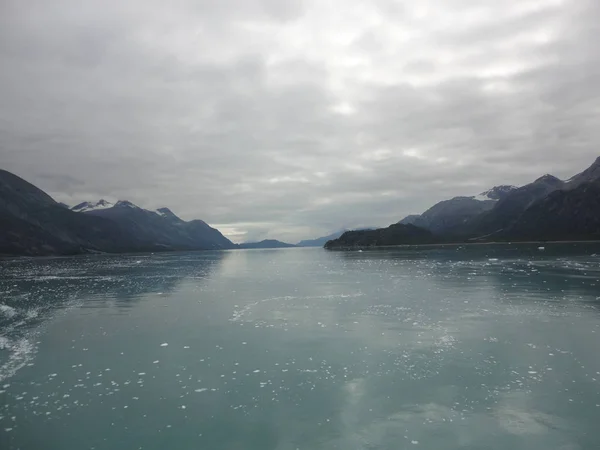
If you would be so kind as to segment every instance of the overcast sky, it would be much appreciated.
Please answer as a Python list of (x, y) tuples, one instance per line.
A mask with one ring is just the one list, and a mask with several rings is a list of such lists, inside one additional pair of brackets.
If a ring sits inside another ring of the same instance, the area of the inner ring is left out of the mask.
[(565, 178), (588, 167), (600, 153), (600, 0), (366, 0), (1, 0), (0, 5), (0, 168), (12, 171), (50, 193), (56, 199), (72, 205), (84, 200), (127, 199), (147, 209), (166, 206), (185, 219), (202, 218), (237, 242), (269, 237), (290, 241), (323, 235), (344, 227), (386, 225), (455, 195), (473, 195), (497, 184), (524, 184), (547, 172)]

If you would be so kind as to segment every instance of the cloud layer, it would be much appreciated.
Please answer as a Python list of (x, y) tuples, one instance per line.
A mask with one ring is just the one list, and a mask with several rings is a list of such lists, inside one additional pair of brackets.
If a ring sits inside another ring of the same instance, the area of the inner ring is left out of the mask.
[(0, 166), (32, 181), (59, 200), (72, 204), (89, 199), (127, 199), (147, 208), (167, 205), (185, 219), (202, 218), (238, 241), (272, 237), (293, 241), (353, 226), (386, 225), (453, 195), (472, 195), (498, 184), (523, 184), (547, 172), (566, 178), (584, 169), (600, 154), (600, 52), (595, 48), (600, 29), (600, 4), (595, 0), (421, 0), (417, 2), (382, 0), (221, 0), (128, 1), (4, 0), (0, 8)]

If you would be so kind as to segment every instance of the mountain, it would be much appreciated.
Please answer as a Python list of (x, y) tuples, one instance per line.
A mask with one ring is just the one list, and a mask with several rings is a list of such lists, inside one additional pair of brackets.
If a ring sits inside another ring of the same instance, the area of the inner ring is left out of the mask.
[(406, 225), (410, 224), (414, 224), (420, 219), (421, 215), (417, 214), (412, 214), (414, 215), (409, 215), (407, 216), (403, 219), (398, 222), (398, 224), (402, 224)]
[(539, 178), (532, 183), (519, 188), (512, 191), (496, 204), (494, 208), (472, 219), (461, 229), (452, 230), (455, 234), (468, 235), (472, 238), (476, 239), (483, 238), (488, 239), (496, 234), (508, 229), (514, 221), (518, 219), (520, 215), (537, 201), (543, 199), (551, 193), (565, 187), (565, 183), (556, 177), (547, 174)]
[(393, 224), (386, 228), (371, 230), (347, 231), (340, 238), (329, 241), (325, 244), (325, 249), (344, 249), (366, 247), (402, 245), (432, 244), (440, 241), (430, 231), (411, 224), (406, 225), (402, 224)]
[(244, 249), (259, 249), (280, 248), (291, 248), (296, 247), (295, 245), (286, 243), (276, 240), (271, 239), (267, 239), (259, 242), (255, 242), (239, 244), (237, 248)]
[(495, 201), (491, 200), (481, 201), (471, 197), (457, 197), (444, 201), (438, 203), (426, 211), (418, 218), (413, 221), (412, 224), (430, 231), (436, 234), (440, 234), (446, 231), (461, 226), (469, 220), (485, 211), (491, 210), (495, 206)]
[(517, 188), (513, 186), (498, 186), (475, 197), (457, 197), (437, 204), (419, 216), (407, 216), (395, 226), (419, 226), (432, 232), (433, 236), (415, 234), (394, 236), (393, 226), (367, 233), (353, 234), (346, 233), (339, 239), (328, 242), (325, 248), (344, 248), (358, 246), (394, 245), (417, 242), (421, 243), (440, 242), (555, 240), (600, 240), (600, 157), (589, 168), (566, 181), (547, 174), (524, 186)]
[(600, 156), (595, 161), (589, 168), (566, 181), (566, 186), (568, 189), (572, 189), (576, 188), (582, 184), (588, 182), (592, 182), (596, 180), (600, 179)]
[(517, 188), (513, 186), (504, 185), (495, 187), (476, 196), (464, 197), (455, 197), (449, 200), (442, 201), (436, 204), (420, 215), (410, 215), (401, 220), (398, 224), (412, 224), (429, 230), (435, 234), (442, 234), (456, 229), (462, 226), (470, 220), (478, 216), (482, 213), (490, 210), (494, 208), (497, 202), (503, 199)]
[(323, 247), (326, 242), (339, 238), (346, 230), (342, 230), (331, 234), (327, 236), (320, 237), (315, 239), (303, 240), (298, 243), (297, 246), (302, 247)]
[(218, 231), (199, 219), (187, 222), (179, 218), (169, 208), (161, 208), (155, 211), (146, 210), (128, 201), (118, 201), (114, 206), (102, 200), (97, 203), (91, 203), (92, 207), (84, 206), (81, 210), (84, 215), (100, 217), (110, 220), (118, 224), (129, 233), (136, 236), (144, 241), (152, 242), (164, 249), (179, 250), (232, 249), (236, 246)]
[(577, 187), (570, 189), (554, 191), (546, 197), (530, 206), (502, 236), (507, 239), (534, 240), (579, 240), (583, 239), (596, 240), (600, 239), (600, 172), (595, 180), (578, 183)]
[(30, 183), (7, 171), (0, 170), (0, 254), (19, 255), (42, 255), (73, 254), (94, 251), (118, 252), (150, 250), (156, 249), (151, 243), (141, 241), (134, 235), (130, 235), (117, 224), (105, 219), (85, 216), (71, 211), (55, 201), (47, 194)]
[(147, 251), (176, 250), (194, 250), (232, 248), (237, 247), (218, 231), (200, 220), (185, 222), (165, 207), (157, 212), (145, 210), (127, 201), (121, 201), (113, 205), (103, 200), (96, 202), (85, 202), (76, 206), (71, 210), (54, 200), (43, 191), (12, 173), (0, 169), (0, 255), (59, 255), (95, 252), (109, 252), (113, 253)]
[(501, 200), (513, 191), (517, 189), (517, 186), (507, 185), (499, 185), (501, 186), (496, 186), (482, 193), (477, 196), (474, 196), (475, 199), (484, 201), (489, 200), (494, 200), (496, 201)]

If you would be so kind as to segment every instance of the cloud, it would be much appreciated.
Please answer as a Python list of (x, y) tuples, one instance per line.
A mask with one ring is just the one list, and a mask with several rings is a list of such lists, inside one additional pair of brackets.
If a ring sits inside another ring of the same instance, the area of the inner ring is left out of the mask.
[(186, 219), (199, 218), (228, 230), (239, 240), (274, 237), (293, 241), (351, 226), (386, 225), (453, 195), (473, 195), (496, 184), (524, 184), (547, 172), (566, 178), (588, 166), (599, 153), (600, 55), (594, 47), (600, 21), (600, 5), (593, 0), (538, 0), (516, 1), (426, 0), (418, 2), (374, 1), (259, 0), (193, 1), (83, 1), (67, 0), (26, 2), (7, 0), (0, 7), (0, 159), (2, 167), (15, 172), (71, 205), (88, 198), (128, 199), (149, 208), (167, 205)]

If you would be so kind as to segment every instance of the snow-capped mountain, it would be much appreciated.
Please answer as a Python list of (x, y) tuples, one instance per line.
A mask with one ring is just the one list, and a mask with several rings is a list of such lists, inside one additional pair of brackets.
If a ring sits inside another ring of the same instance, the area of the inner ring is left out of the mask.
[(72, 211), (77, 212), (85, 212), (104, 209), (111, 208), (116, 205), (103, 199), (102, 199), (95, 203), (89, 202), (83, 202), (71, 208)]

